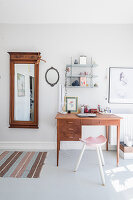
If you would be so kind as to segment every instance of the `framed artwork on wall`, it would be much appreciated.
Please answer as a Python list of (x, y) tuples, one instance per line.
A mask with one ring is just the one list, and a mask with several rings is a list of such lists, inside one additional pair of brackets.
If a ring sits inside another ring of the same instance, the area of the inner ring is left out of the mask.
[(77, 113), (78, 111), (78, 97), (71, 97), (65, 96), (65, 108), (66, 112), (70, 111), (72, 113)]
[(125, 67), (110, 67), (109, 70), (109, 97), (108, 99), (109, 103), (116, 103), (129, 104), (133, 104), (133, 68)]

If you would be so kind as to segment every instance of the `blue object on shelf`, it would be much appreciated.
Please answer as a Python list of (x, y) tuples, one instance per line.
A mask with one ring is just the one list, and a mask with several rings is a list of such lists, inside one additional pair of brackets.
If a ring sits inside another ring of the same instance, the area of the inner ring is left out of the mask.
[(75, 58), (74, 64), (78, 64), (78, 60), (76, 59)]
[(76, 80), (72, 83), (72, 86), (80, 86), (79, 82), (80, 81)]

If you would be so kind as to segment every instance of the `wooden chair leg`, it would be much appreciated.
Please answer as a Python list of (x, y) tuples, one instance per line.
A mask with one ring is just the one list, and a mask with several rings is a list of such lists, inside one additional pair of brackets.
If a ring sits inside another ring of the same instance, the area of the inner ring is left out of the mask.
[(100, 173), (103, 185), (105, 185), (105, 181), (104, 174), (102, 166), (102, 162), (100, 157), (100, 153), (98, 145), (96, 147), (97, 153), (99, 164)]
[(102, 150), (101, 146), (99, 146), (99, 150), (102, 163), (103, 167), (105, 164), (105, 163)]
[(77, 164), (74, 170), (74, 172), (76, 172), (78, 168), (83, 155), (86, 145), (87, 144), (84, 144), (79, 157)]

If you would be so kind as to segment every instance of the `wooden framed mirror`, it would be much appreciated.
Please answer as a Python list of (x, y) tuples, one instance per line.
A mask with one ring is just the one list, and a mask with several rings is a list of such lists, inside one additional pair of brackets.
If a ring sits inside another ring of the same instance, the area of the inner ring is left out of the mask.
[(38, 106), (39, 86), (39, 59), (40, 53), (36, 52), (9, 52), (10, 56), (10, 118), (9, 120), (10, 128), (38, 128)]

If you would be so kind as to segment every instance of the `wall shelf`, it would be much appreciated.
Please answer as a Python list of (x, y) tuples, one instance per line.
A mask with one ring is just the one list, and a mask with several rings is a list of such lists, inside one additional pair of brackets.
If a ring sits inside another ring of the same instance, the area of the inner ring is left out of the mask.
[(78, 78), (82, 77), (91, 78), (97, 78), (99, 76), (95, 75), (68, 75), (65, 77), (70, 78)]
[[(92, 62), (92, 61), (91, 59), (91, 63), (85, 64), (72, 64), (66, 65), (65, 83), (65, 88), (95, 88), (98, 87), (97, 83), (93, 81), (93, 79), (98, 77), (98, 76), (93, 74), (93, 72), (94, 68), (98, 66), (96, 63)], [(72, 85), (74, 81), (78, 80), (77, 85), (81, 84), (80, 83), (80, 79), (81, 77), (85, 77), (86, 79), (86, 85), (84, 86), (74, 86)], [(89, 75), (85, 75), (85, 71), (87, 74)], [(83, 73), (83, 75), (80, 75), (80, 73)], [(66, 95), (67, 93), (67, 89), (66, 90)]]
[(88, 86), (65, 86), (68, 88), (90, 88), (88, 89), (93, 88), (98, 88), (95, 86), (92, 87)]
[(66, 67), (82, 67), (83, 69), (83, 67), (87, 68), (91, 68), (99, 66), (96, 64), (72, 64), (70, 65), (66, 65)]

